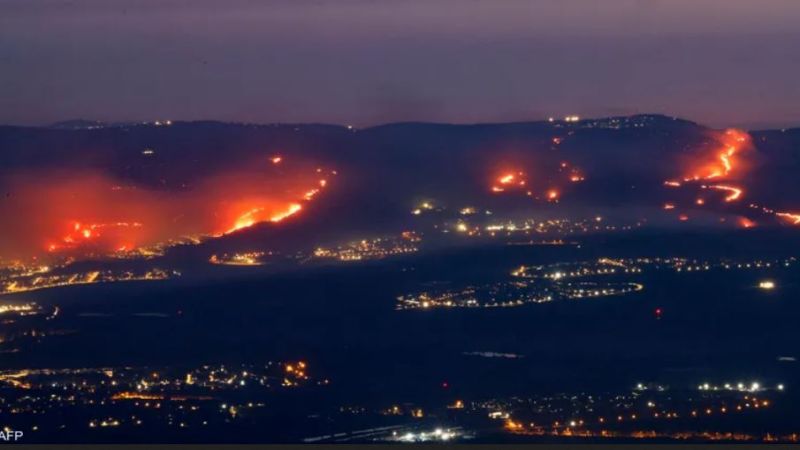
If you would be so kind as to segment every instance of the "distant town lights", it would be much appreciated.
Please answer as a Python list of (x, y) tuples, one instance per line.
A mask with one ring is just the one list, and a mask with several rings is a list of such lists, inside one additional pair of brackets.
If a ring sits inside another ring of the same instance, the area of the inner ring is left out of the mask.
[[(756, 392), (765, 390), (759, 382), (755, 381), (747, 385), (741, 382), (737, 383), (735, 387), (728, 383), (723, 384), (721, 388), (719, 385), (713, 385), (709, 383), (705, 383), (698, 385), (698, 390), (703, 391), (717, 391), (722, 389), (726, 390), (744, 392)], [(778, 384), (776, 387), (777, 390), (783, 390), (783, 384)]]

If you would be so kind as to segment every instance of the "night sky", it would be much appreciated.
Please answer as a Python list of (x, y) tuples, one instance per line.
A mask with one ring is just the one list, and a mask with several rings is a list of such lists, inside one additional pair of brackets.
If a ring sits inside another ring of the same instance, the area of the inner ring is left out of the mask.
[(714, 126), (767, 127), (800, 123), (800, 0), (408, 0), (308, 0), (262, 1), (232, 0), (0, 0), (0, 124), (40, 124), (79, 118), (113, 121), (170, 119), (177, 120), (207, 119), (254, 122), (323, 122), (362, 125), (409, 120), (468, 122), (531, 120), (568, 114), (595, 116), (652, 112), (676, 115)]

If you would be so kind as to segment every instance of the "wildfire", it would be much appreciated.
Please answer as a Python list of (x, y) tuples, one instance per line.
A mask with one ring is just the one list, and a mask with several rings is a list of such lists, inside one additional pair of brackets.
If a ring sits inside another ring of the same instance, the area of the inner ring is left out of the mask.
[[(690, 175), (683, 178), (683, 182), (694, 187), (698, 185), (704, 189), (710, 189), (725, 192), (724, 202), (729, 203), (738, 201), (743, 197), (745, 192), (743, 187), (729, 184), (700, 184), (694, 182), (709, 180), (719, 180), (732, 178), (733, 173), (742, 170), (742, 162), (739, 158), (742, 151), (748, 148), (752, 148), (749, 135), (743, 131), (731, 129), (726, 131), (718, 137), (721, 147), (716, 150), (711, 161), (700, 164), (697, 170), (692, 171)], [(800, 225), (800, 214), (788, 212), (778, 212), (771, 208), (760, 206), (752, 202), (748, 207), (761, 210), (764, 214), (772, 215), (785, 221), (792, 225)], [(746, 229), (756, 226), (755, 222), (745, 217), (739, 217), (738, 224)], [(682, 187), (682, 182), (674, 180), (664, 181), (666, 187)], [(706, 203), (699, 197), (695, 203), (699, 205)], [(671, 209), (665, 205), (664, 209)], [(680, 220), (689, 220), (685, 219), (681, 216)]]
[[(68, 248), (72, 248), (88, 241), (94, 241), (103, 237), (108, 233), (116, 235), (124, 234), (122, 230), (134, 228), (141, 228), (143, 224), (136, 222), (95, 223), (85, 224), (75, 221), (70, 226), (70, 231), (63, 237), (59, 243), (49, 243), (46, 248), (50, 252), (54, 252)], [(131, 244), (124, 244), (119, 246), (127, 248)], [(125, 234), (130, 238), (129, 232)]]
[[(742, 151), (751, 147), (749, 135), (743, 131), (730, 129), (717, 136), (719, 144), (710, 161), (696, 165), (697, 169), (692, 171), (689, 176), (684, 177), (682, 181), (668, 180), (664, 182), (664, 186), (678, 188), (683, 186), (694, 187), (699, 186), (700, 188), (721, 191), (725, 193), (723, 201), (729, 203), (739, 201), (745, 194), (745, 190), (742, 186), (730, 184), (704, 184), (702, 181), (732, 179), (735, 172), (741, 172), (744, 165), (740, 158)], [(753, 204), (749, 204), (751, 208), (762, 209), (765, 214), (775, 215), (791, 222), (796, 225), (800, 225), (800, 215), (794, 215), (790, 213), (778, 213), (771, 209)], [(738, 220), (739, 225), (745, 228), (750, 228), (756, 225), (752, 220), (741, 216)], [(694, 203), (701, 206), (707, 202), (700, 196)]]
[(800, 213), (777, 212), (775, 215), (790, 222), (793, 225), (800, 225)]
[(535, 179), (526, 171), (518, 170), (522, 167), (518, 164), (511, 169), (505, 165), (502, 171), (493, 175), (491, 179), (490, 192), (497, 194), (505, 193), (507, 195), (522, 194), (538, 201), (558, 203), (564, 194), (570, 190), (573, 183), (580, 183), (586, 180), (585, 171), (566, 160), (561, 160), (552, 165), (547, 164), (534, 168), (536, 175)]
[(6, 220), (0, 221), (0, 255), (11, 258), (77, 258), (127, 255), (134, 256), (146, 248), (163, 248), (185, 242), (197, 242), (216, 237), (263, 222), (280, 222), (297, 213), (312, 201), (316, 201), (332, 184), (334, 171), (282, 158), (283, 171), (265, 170), (263, 158), (244, 162), (184, 184), (183, 189), (141, 187), (134, 184), (124, 184), (114, 177), (94, 169), (68, 170), (53, 169), (15, 172), (3, 177), (4, 192), (8, 192), (0, 206), (0, 213)]
[(524, 172), (519, 171), (515, 173), (506, 173), (497, 178), (495, 184), (491, 187), (491, 191), (495, 193), (500, 193), (504, 192), (508, 189), (520, 188), (524, 187), (527, 183)]
[(717, 151), (713, 157), (712, 161), (701, 164), (699, 169), (694, 170), (690, 175), (684, 177), (684, 181), (710, 180), (729, 177), (734, 170), (739, 166), (736, 156), (745, 146), (748, 140), (748, 136), (745, 132), (738, 130), (730, 129), (725, 131), (721, 138), (723, 148)]
[(274, 213), (267, 212), (264, 207), (259, 207), (253, 208), (243, 213), (235, 220), (234, 225), (227, 230), (224, 234), (229, 234), (245, 228), (249, 228), (258, 223), (269, 221), (275, 223), (279, 222), (295, 214), (301, 210), (303, 206), (298, 203), (291, 203), (285, 210)]
[(249, 227), (253, 225), (258, 222), (257, 215), (263, 212), (263, 208), (254, 208), (246, 212), (237, 218), (232, 228), (229, 229), (226, 233), (231, 233), (238, 230)]
[(288, 209), (272, 216), (270, 219), (271, 222), (279, 222), (290, 216), (291, 216), (298, 212), (302, 209), (302, 205), (297, 203), (293, 203), (289, 205)]
[(739, 188), (731, 186), (723, 185), (712, 185), (707, 188), (714, 189), (728, 192), (728, 194), (723, 201), (727, 202), (732, 202), (738, 200), (743, 195), (743, 190)]

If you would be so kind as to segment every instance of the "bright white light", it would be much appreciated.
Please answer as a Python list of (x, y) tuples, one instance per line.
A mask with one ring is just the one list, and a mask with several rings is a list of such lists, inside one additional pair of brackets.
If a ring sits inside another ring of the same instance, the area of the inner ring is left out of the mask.
[(764, 281), (760, 281), (758, 286), (760, 289), (767, 290), (771, 290), (775, 288), (776, 286), (775, 282), (771, 280), (762, 280)]

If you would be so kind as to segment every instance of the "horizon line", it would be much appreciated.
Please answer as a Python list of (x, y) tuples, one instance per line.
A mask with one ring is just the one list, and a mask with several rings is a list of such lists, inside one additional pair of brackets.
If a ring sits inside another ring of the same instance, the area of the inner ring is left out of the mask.
[[(57, 129), (70, 123), (86, 122), (88, 127), (74, 129), (79, 130), (92, 129), (88, 124), (93, 123), (97, 124), (97, 128), (108, 128), (130, 126), (153, 126), (177, 124), (208, 123), (249, 126), (327, 126), (344, 128), (354, 130), (364, 130), (394, 125), (412, 124), (450, 126), (508, 125), (517, 124), (554, 123), (563, 123), (572, 124), (589, 121), (651, 116), (685, 122), (709, 129), (721, 129), (734, 128), (757, 131), (783, 130), (800, 128), (800, 123), (788, 125), (782, 125), (768, 122), (745, 125), (730, 125), (719, 127), (712, 126), (690, 119), (679, 116), (662, 113), (635, 113), (629, 114), (585, 117), (577, 115), (572, 115), (560, 117), (551, 116), (527, 120), (492, 121), (478, 122), (458, 122), (411, 120), (403, 120), (377, 123), (365, 126), (356, 126), (351, 124), (319, 121), (299, 122), (257, 122), (214, 119), (175, 119), (169, 118), (146, 120), (109, 121), (82, 118), (61, 120), (44, 124), (0, 124), (0, 127), (23, 128)], [(60, 128), (65, 131), (70, 128)]]

